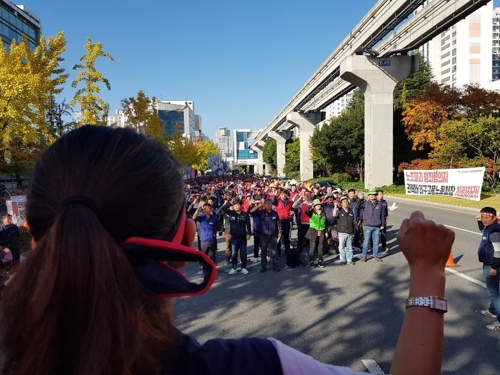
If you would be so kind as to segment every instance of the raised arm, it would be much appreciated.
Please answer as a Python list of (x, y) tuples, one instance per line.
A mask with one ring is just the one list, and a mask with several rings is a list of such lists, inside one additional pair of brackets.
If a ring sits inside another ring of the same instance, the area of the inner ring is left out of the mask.
[[(449, 256), (455, 235), (453, 231), (441, 225), (437, 225), (432, 221), (426, 220), (422, 212), (416, 211), (409, 218), (404, 220), (399, 231), (397, 239), (402, 251), (408, 262), (410, 270), (410, 277), (409, 298), (435, 296), (445, 298), (445, 276), (444, 267)], [(394, 375), (420, 375), (425, 374), (432, 375), (441, 373), (441, 368), (443, 352), (443, 335), (444, 314), (428, 307), (413, 306), (407, 308), (403, 324), (395, 351), (390, 373)]]

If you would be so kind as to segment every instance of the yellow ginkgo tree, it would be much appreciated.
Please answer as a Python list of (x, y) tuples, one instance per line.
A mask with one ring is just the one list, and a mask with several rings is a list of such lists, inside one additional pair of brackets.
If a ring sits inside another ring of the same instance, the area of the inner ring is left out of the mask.
[(63, 32), (59, 32), (56, 37), (40, 38), (40, 43), (32, 52), (25, 39), (18, 45), (14, 40), (8, 50), (0, 43), (0, 129), (2, 148), (8, 148), (14, 143), (30, 144), (41, 142), (50, 143), (53, 139), (45, 118), (45, 112), (50, 106), (54, 96), (62, 92), (62, 86), (68, 78), (60, 64), (63, 59), (61, 55), (66, 49), (66, 40)]
[(72, 99), (71, 104), (73, 106), (79, 105), (81, 113), (80, 124), (88, 124), (92, 125), (101, 124), (105, 124), (109, 109), (109, 105), (102, 98), (97, 95), (100, 91), (99, 83), (103, 83), (109, 91), (111, 88), (109, 81), (95, 67), (97, 59), (104, 56), (113, 62), (113, 57), (102, 49), (102, 42), (93, 43), (90, 37), (86, 37), (87, 42), (84, 47), (86, 52), (80, 59), (80, 64), (73, 65), (73, 70), (79, 70), (75, 79), (72, 83), (72, 87), (76, 88), (80, 82), (84, 86), (79, 88)]

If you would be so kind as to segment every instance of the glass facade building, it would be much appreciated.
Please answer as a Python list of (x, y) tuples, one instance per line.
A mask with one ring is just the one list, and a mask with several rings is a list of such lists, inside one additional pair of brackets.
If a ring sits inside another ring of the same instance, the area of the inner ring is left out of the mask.
[(171, 136), (175, 134), (176, 126), (177, 124), (179, 127), (178, 131), (184, 132), (184, 112), (177, 110), (158, 110), (158, 115), (163, 122), (164, 130), (164, 136)]
[(12, 41), (15, 40), (18, 44), (21, 43), (23, 35), (26, 36), (30, 49), (33, 51), (38, 44), (41, 33), (41, 23), (39, 18), (29, 11), (23, 6), (17, 6), (7, 0), (0, 0), (0, 37), (1, 35), (3, 45), (8, 49)]

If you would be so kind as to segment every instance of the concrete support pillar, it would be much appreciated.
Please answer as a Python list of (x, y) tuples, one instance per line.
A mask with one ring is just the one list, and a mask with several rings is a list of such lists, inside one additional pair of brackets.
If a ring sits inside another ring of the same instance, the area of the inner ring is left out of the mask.
[(316, 113), (310, 113), (304, 114), (296, 112), (292, 112), (287, 115), (287, 122), (288, 122), (299, 128), (300, 132), (299, 142), (300, 140), (300, 180), (303, 181), (313, 178), (313, 163), (311, 158), (310, 145), (310, 140), (315, 129), (316, 124), (323, 120), (324, 114), (320, 112)]
[(285, 161), (286, 141), (291, 138), (292, 134), (290, 131), (282, 131), (278, 132), (272, 131), (267, 135), (276, 140), (277, 146), (277, 177), (281, 177), (285, 176), (283, 169), (284, 169)]
[(264, 163), (263, 158), (263, 149), (257, 145), (252, 148), (257, 154), (257, 165), (254, 172), (256, 174), (262, 174), (264, 173), (264, 169), (263, 167)]
[(380, 58), (368, 56), (355, 55), (345, 58), (340, 64), (340, 77), (345, 80), (357, 86), (364, 92), (365, 102), (365, 188), (373, 188), (393, 184), (393, 92), (397, 83), (418, 69), (418, 59), (414, 56), (396, 56), (388, 58)]

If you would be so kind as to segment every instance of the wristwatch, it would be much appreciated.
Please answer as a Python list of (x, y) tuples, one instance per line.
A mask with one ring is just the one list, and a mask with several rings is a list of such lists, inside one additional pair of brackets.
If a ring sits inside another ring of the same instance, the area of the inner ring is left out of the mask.
[(428, 307), (431, 309), (441, 313), (447, 313), (447, 300), (436, 296), (430, 296), (428, 297), (414, 297), (406, 299), (406, 308), (416, 306), (424, 307)]

